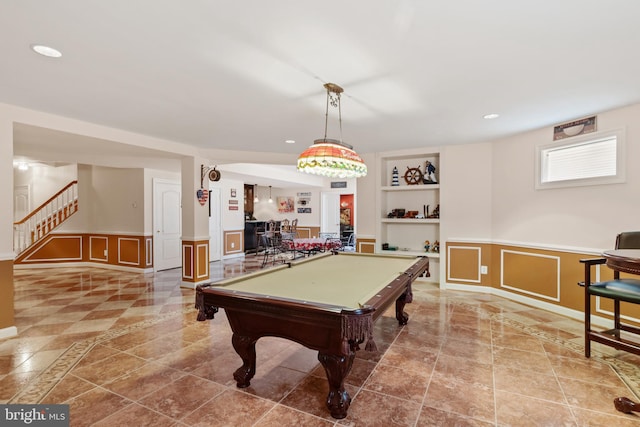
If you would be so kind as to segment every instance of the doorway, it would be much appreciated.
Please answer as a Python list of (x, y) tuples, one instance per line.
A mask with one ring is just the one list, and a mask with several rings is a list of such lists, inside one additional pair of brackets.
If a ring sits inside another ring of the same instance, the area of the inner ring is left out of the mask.
[(181, 217), (181, 186), (180, 182), (169, 181), (160, 179), (153, 179), (153, 221), (154, 237), (153, 241), (154, 251), (154, 271), (158, 271), (181, 267), (182, 265), (181, 248), (181, 234), (182, 230)]
[(321, 205), (322, 209), (321, 220), (321, 233), (330, 233), (339, 235), (340, 229), (340, 194), (333, 192), (323, 192), (321, 195)]
[(343, 241), (348, 241), (350, 235), (354, 233), (355, 224), (354, 199), (354, 194), (340, 194), (340, 236)]
[(346, 241), (350, 234), (354, 233), (355, 227), (355, 211), (354, 194), (343, 194), (332, 192), (326, 192), (321, 195), (322, 216), (321, 214), (321, 232), (326, 233), (332, 233), (337, 235)]

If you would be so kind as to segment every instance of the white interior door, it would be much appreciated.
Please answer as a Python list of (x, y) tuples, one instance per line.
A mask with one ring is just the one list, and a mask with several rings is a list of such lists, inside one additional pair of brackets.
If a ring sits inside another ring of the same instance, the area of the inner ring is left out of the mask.
[(217, 261), (221, 260), (221, 243), (222, 245), (221, 237), (221, 192), (219, 188), (214, 188), (209, 190), (210, 215), (209, 218), (209, 232), (210, 236), (209, 247), (210, 261)]
[(19, 185), (14, 188), (14, 223), (21, 220), (30, 213), (29, 185)]
[(325, 192), (327, 193), (322, 193), (321, 200), (322, 211), (321, 218), (321, 232), (326, 233), (334, 233), (339, 235), (340, 229), (340, 193)]
[[(14, 222), (18, 222), (27, 216), (30, 212), (30, 208), (29, 185), (20, 185), (14, 187)], [(24, 228), (23, 230), (20, 226), (19, 231), (14, 230), (14, 249), (20, 247), (20, 243), (25, 241)]]
[(154, 216), (153, 220), (154, 228), (154, 271), (157, 271), (181, 267), (182, 263), (181, 250), (181, 183), (157, 179), (153, 179), (153, 208)]

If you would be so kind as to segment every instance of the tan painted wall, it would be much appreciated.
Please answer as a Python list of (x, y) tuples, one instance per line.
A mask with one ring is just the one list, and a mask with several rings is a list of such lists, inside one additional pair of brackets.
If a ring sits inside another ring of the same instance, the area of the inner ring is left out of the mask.
[(153, 268), (152, 236), (128, 235), (119, 235), (80, 233), (52, 233), (32, 248), (26, 251), (15, 260), (15, 265), (54, 264), (83, 262), (102, 263), (109, 265), (144, 269)]
[(236, 230), (234, 231), (224, 231), (224, 240), (223, 238), (224, 248), (223, 246), (224, 255), (236, 254), (244, 252), (244, 230)]
[[(598, 257), (592, 253), (578, 252), (495, 243), (457, 242), (447, 242), (448, 264), (447, 284), (488, 287), (579, 312), (584, 309), (584, 288), (577, 284), (584, 280), (584, 266), (579, 259)], [(633, 322), (640, 323), (640, 305), (622, 304), (622, 314), (630, 317)], [(594, 314), (604, 317), (611, 317), (609, 313), (613, 307), (611, 301), (601, 299), (599, 308)], [(603, 265), (600, 269), (600, 281), (613, 278), (613, 271)], [(488, 274), (480, 274), (483, 265), (488, 267)]]
[(0, 261), (0, 330), (14, 326), (14, 305), (13, 268), (13, 264), (12, 260), (6, 260), (4, 261)]

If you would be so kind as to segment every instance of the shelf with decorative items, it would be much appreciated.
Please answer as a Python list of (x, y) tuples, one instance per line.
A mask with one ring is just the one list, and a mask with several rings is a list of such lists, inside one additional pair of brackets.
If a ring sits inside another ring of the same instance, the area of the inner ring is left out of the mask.
[(381, 186), (380, 189), (382, 191), (389, 191), (393, 192), (398, 191), (433, 191), (441, 189), (439, 184), (432, 184), (430, 185), (414, 185), (392, 186)]
[[(440, 257), (440, 196), (441, 184), (439, 180), (440, 152), (438, 148), (431, 150), (408, 150), (379, 153), (377, 159), (377, 190), (376, 204), (378, 219), (376, 226), (376, 252), (414, 255), (425, 255), (437, 261)], [(439, 276), (438, 261), (430, 266), (432, 280), (437, 281)]]
[(407, 224), (439, 224), (439, 219), (433, 218), (422, 218), (418, 219), (412, 218), (384, 218), (380, 220), (383, 223)]

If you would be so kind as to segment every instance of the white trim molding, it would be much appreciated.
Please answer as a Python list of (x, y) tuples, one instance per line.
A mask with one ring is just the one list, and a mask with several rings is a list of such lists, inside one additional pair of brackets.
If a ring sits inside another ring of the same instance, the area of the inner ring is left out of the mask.
[(14, 337), (18, 335), (18, 332), (17, 327), (13, 326), (9, 327), (8, 327), (0, 329), (0, 339), (4, 339)]
[(465, 282), (477, 283), (481, 283), (481, 264), (482, 248), (473, 246), (453, 246), (447, 245), (447, 255), (450, 261), (451, 259), (451, 249), (460, 250), (476, 250), (478, 254), (478, 269), (477, 273), (478, 273), (477, 279), (473, 279), (455, 278), (451, 277), (451, 264), (447, 262), (447, 280), (453, 280)]
[[(561, 283), (560, 278), (561, 272), (560, 259), (559, 257), (529, 252), (505, 250), (500, 250), (500, 282), (499, 286), (503, 288), (539, 297), (539, 298), (559, 302), (560, 300), (560, 291)], [(550, 296), (530, 291), (519, 287), (515, 285), (510, 285), (506, 283), (504, 278), (505, 274), (505, 263), (504, 258), (505, 254), (513, 254), (538, 258), (542, 258), (554, 260), (556, 261), (556, 285), (555, 283), (556, 292), (556, 296)]]

